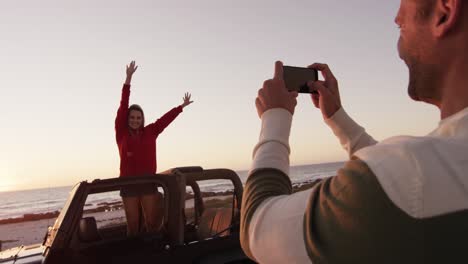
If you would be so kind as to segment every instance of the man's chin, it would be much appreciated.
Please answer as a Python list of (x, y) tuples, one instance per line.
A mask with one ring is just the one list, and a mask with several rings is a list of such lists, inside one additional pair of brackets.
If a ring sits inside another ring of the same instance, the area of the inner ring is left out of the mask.
[(437, 106), (439, 106), (439, 101), (430, 96), (422, 96), (417, 94), (416, 90), (415, 90), (410, 87), (409, 86), (408, 93), (409, 97), (413, 100), (418, 102), (422, 102)]
[(412, 90), (411, 86), (409, 89), (408, 87), (408, 94), (411, 99), (415, 101), (422, 101), (420, 97), (417, 95), (416, 91)]
[(422, 99), (419, 93), (418, 92), (417, 86), (417, 82), (415, 81), (413, 73), (411, 70), (413, 68), (408, 68), (410, 69), (409, 78), (408, 89), (407, 91), (410, 98), (415, 101), (422, 101)]

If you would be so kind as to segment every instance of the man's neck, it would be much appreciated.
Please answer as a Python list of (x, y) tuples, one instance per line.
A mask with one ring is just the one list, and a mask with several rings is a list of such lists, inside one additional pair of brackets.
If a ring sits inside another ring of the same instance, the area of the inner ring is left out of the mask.
[(460, 54), (460, 55), (447, 69), (444, 80), (442, 84), (442, 93), (441, 97), (440, 104), (441, 119), (448, 117), (468, 107), (468, 58), (464, 54)]

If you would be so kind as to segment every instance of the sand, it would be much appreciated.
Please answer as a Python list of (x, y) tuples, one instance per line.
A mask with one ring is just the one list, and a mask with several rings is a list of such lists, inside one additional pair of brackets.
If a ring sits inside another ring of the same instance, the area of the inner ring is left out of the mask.
[(54, 223), (55, 219), (44, 219), (42, 220), (17, 223), (0, 225), (0, 239), (2, 242), (2, 250), (22, 245), (29, 245), (33, 244), (42, 243), (44, 237), (47, 231), (48, 226)]

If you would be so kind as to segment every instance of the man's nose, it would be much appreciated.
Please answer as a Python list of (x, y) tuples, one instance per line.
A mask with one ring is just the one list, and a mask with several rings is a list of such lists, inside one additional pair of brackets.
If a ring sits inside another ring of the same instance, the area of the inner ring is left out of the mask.
[(401, 25), (401, 20), (400, 11), (398, 11), (398, 12), (394, 19), (394, 23), (400, 27)]

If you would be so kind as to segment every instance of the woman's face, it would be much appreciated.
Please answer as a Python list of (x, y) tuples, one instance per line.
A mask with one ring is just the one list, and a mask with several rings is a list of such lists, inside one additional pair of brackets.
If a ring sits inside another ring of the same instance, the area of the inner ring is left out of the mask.
[(128, 123), (129, 127), (134, 130), (135, 130), (139, 129), (142, 125), (143, 119), (142, 113), (140, 111), (136, 110), (132, 110), (129, 112)]

